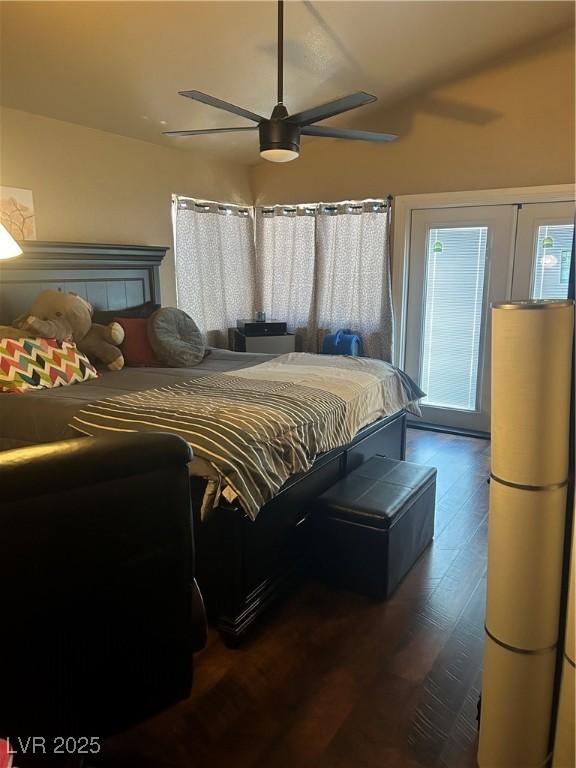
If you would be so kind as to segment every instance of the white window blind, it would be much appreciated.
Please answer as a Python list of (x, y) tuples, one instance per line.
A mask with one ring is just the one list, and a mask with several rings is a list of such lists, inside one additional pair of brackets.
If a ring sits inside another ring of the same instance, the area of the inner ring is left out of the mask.
[(572, 243), (574, 228), (574, 224), (539, 225), (537, 239), (532, 282), (531, 299), (566, 299), (568, 294), (569, 275)]
[(476, 410), (480, 338), (484, 300), (484, 289), (488, 228), (484, 226), (471, 227), (451, 227), (430, 229), (428, 235), (425, 281), (423, 343), (421, 357), (421, 385), (427, 396), (423, 402), (428, 405), (468, 410)]

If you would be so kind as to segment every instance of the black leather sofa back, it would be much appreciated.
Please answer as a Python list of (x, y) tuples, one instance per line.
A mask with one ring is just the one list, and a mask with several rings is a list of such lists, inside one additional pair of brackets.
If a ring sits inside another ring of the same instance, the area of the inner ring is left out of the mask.
[(87, 438), (0, 453), (0, 736), (34, 735), (86, 735), (103, 737), (118, 732), (189, 696), (192, 679), (192, 655), (204, 638), (205, 622), (201, 607), (194, 617), (192, 607), (195, 588), (188, 464), (191, 457), (187, 444), (176, 436), (152, 432), (100, 441)]

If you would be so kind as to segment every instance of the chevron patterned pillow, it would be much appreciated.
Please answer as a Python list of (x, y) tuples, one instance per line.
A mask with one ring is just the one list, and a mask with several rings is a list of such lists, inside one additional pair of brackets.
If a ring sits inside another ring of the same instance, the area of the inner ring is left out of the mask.
[(96, 378), (98, 374), (86, 356), (78, 350), (73, 342), (59, 342), (54, 339), (34, 338), (0, 339), (0, 392), (22, 392), (33, 389), (49, 388), (77, 383)]

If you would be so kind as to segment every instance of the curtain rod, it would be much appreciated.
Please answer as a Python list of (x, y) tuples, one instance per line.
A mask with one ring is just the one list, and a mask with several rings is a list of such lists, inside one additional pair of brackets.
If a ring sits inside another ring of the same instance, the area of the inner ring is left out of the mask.
[(384, 197), (374, 198), (370, 197), (362, 199), (350, 199), (328, 202), (322, 201), (303, 203), (297, 203), (287, 204), (277, 203), (265, 205), (251, 205), (210, 200), (209, 199), (173, 194), (172, 197), (173, 202), (184, 201), (188, 201), (200, 206), (203, 205), (213, 205), (223, 208), (235, 208), (245, 210), (255, 209), (270, 210), (277, 208), (282, 208), (290, 210), (295, 210), (299, 208), (307, 208), (311, 209), (320, 206), (330, 206), (361, 205), (365, 203), (387, 201), (389, 206), (394, 199), (392, 193)]
[(322, 213), (335, 213), (342, 212), (342, 209), (348, 209), (349, 212), (356, 212), (373, 206), (374, 212), (390, 209), (393, 197), (390, 195), (385, 198), (369, 198), (362, 200), (351, 200), (326, 203), (328, 202), (289, 204), (278, 204), (261, 206), (257, 206), (255, 210), (260, 211), (262, 215), (271, 215), (275, 213), (290, 214), (300, 214), (315, 215), (317, 212)]
[(390, 203), (394, 200), (393, 196), (390, 194), (384, 197), (371, 197), (360, 199), (348, 199), (337, 201), (321, 201), (301, 203), (275, 203), (256, 205), (255, 208), (267, 209), (280, 208), (299, 208), (312, 207), (320, 205), (329, 206), (333, 206), (357, 204), (386, 201)]
[(245, 209), (250, 209), (254, 207), (251, 204), (235, 203), (211, 200), (201, 197), (196, 197), (174, 194), (173, 193), (172, 198), (175, 203), (181, 200), (189, 201), (199, 205), (212, 205)]

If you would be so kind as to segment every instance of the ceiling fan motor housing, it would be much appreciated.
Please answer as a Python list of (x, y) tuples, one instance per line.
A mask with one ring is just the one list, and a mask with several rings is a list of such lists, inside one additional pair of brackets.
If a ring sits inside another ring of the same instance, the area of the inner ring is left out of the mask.
[(259, 125), (260, 147), (261, 152), (266, 150), (275, 149), (289, 150), (298, 153), (300, 148), (300, 129), (298, 125), (289, 122), (285, 119), (288, 115), (286, 108), (283, 104), (277, 104), (274, 109), (270, 120), (262, 120)]

